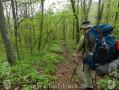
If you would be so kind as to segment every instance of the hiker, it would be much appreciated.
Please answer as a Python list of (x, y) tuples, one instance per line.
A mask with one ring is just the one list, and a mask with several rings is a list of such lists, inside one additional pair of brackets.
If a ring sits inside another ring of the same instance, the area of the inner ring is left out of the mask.
[[(92, 26), (90, 22), (88, 21), (86, 21), (82, 23), (82, 28), (84, 32), (85, 33), (81, 36), (79, 44), (77, 48), (77, 52), (80, 52), (84, 47), (86, 51), (86, 52), (85, 54), (84, 52), (84, 55), (86, 55), (86, 53), (89, 55), (90, 53), (91, 55), (91, 51), (90, 48), (88, 44), (88, 40), (85, 39), (85, 35), (90, 29), (91, 31)], [(93, 77), (92, 72), (92, 71), (89, 65), (85, 65), (85, 68), (82, 64), (83, 67), (82, 67), (84, 70), (84, 77), (85, 89), (88, 90), (92, 90), (93, 88), (92, 79), (93, 79), (92, 75)]]
[[(82, 28), (84, 32), (84, 35), (81, 36), (79, 44), (77, 48), (77, 52), (80, 52), (83, 48), (83, 64), (82, 66), (83, 70), (82, 68), (84, 79), (84, 87), (85, 89), (83, 90), (91, 90), (95, 87), (93, 87), (92, 79), (93, 81), (93, 76), (92, 72), (93, 70), (97, 72), (96, 73), (100, 75), (101, 76), (107, 75), (108, 74), (115, 70), (116, 70), (119, 68), (119, 60), (114, 60), (117, 59), (117, 54), (115, 46), (116, 42), (114, 37), (112, 35), (113, 27), (111, 25), (107, 24), (100, 24), (93, 27), (89, 21), (86, 21), (82, 23)], [(114, 68), (115, 65), (115, 69)]]

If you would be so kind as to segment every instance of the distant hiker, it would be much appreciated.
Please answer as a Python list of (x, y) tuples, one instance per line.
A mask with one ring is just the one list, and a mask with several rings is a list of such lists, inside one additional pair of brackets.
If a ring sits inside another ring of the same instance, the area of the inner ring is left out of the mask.
[[(118, 60), (114, 60), (118, 58), (117, 52), (119, 52), (119, 51), (116, 47), (116, 41), (114, 37), (112, 35), (113, 28), (112, 25), (106, 24), (100, 24), (93, 27), (89, 21), (86, 21), (82, 23), (82, 28), (84, 32), (84, 35), (81, 36), (79, 44), (77, 50), (78, 52), (82, 50), (82, 48), (84, 52), (83, 53), (84, 58), (83, 59), (83, 71), (84, 75), (83, 73), (84, 78), (85, 90), (91, 90), (93, 89), (93, 85), (92, 82), (93, 76), (92, 72), (93, 70), (101, 76), (102, 76), (106, 75), (115, 70), (119, 68), (119, 62)], [(112, 69), (115, 64), (115, 66), (116, 68), (112, 70)], [(111, 70), (109, 70), (110, 68)]]

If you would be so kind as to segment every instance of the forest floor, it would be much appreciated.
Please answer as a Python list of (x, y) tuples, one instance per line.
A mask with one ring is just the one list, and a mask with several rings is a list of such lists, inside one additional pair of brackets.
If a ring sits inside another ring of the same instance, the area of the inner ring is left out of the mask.
[(57, 69), (55, 75), (56, 79), (55, 84), (57, 85), (57, 89), (55, 90), (81, 90), (80, 83), (81, 82), (77, 82), (73, 77), (71, 81), (71, 78), (74, 71), (74, 69), (75, 69), (79, 59), (74, 55), (72, 53), (65, 45), (62, 45), (63, 53), (61, 55), (64, 59), (64, 61), (60, 64), (57, 66)]

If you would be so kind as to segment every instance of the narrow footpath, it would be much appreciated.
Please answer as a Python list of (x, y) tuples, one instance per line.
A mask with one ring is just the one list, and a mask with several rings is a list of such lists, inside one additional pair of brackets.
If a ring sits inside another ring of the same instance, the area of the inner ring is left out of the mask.
[(80, 83), (75, 80), (75, 75), (71, 81), (71, 78), (73, 73), (77, 63), (78, 63), (78, 58), (74, 55), (72, 53), (65, 45), (62, 45), (63, 51), (63, 53), (61, 54), (64, 59), (64, 61), (60, 64), (57, 66), (57, 69), (55, 75), (56, 79), (55, 84), (57, 85), (57, 89), (55, 90), (82, 90), (80, 86)]

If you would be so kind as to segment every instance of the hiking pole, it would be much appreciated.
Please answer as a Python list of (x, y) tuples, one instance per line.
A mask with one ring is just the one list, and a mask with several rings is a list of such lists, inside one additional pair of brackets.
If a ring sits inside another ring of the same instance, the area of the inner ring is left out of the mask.
[(78, 63), (77, 63), (75, 68), (74, 69), (72, 76), (71, 74), (70, 83), (71, 81), (72, 80), (77, 68), (80, 62), (80, 58), (79, 57)]
[(94, 90), (97, 90), (97, 80), (95, 71), (93, 71), (93, 84)]

